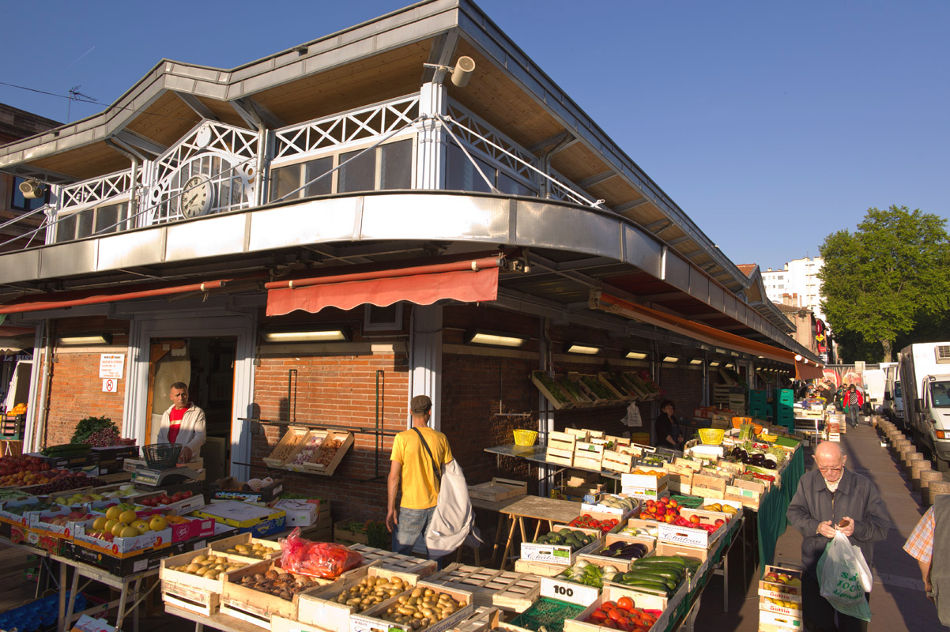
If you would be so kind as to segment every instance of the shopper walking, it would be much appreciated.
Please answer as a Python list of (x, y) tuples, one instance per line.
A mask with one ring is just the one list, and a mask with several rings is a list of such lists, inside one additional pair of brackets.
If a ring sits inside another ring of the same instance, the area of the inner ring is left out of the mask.
[[(396, 435), (391, 453), (391, 468), (388, 480), (388, 507), (386, 519), (387, 529), (392, 533), (395, 528), (394, 551), (409, 555), (418, 541), (424, 549), (424, 534), (437, 505), (443, 467), (452, 461), (453, 457), (446, 436), (427, 426), (431, 415), (432, 402), (428, 396), (420, 395), (412, 398), (410, 405), (412, 423), (410, 428)], [(401, 494), (397, 512), (397, 500)]]
[(847, 422), (852, 428), (856, 428), (858, 417), (861, 413), (864, 401), (862, 393), (856, 387), (852, 382), (845, 392), (843, 398), (844, 407)]
[(931, 565), (934, 557), (944, 561), (950, 559), (950, 495), (938, 495), (934, 503), (920, 519), (902, 549), (918, 561), (922, 578), (927, 596), (936, 604), (938, 617), (942, 624), (950, 626), (950, 566), (946, 563)]
[(874, 543), (886, 537), (889, 526), (886, 510), (877, 489), (869, 479), (845, 468), (847, 458), (837, 442), (822, 442), (816, 448), (814, 458), (817, 467), (802, 476), (787, 512), (788, 520), (802, 533), (803, 593), (803, 614), (807, 628), (813, 632), (836, 631), (840, 632), (867, 631), (867, 622), (835, 611), (831, 604), (820, 595), (817, 571), (818, 562), (829, 541), (834, 538), (836, 530), (847, 536), (850, 542), (860, 548), (869, 567), (872, 563)]

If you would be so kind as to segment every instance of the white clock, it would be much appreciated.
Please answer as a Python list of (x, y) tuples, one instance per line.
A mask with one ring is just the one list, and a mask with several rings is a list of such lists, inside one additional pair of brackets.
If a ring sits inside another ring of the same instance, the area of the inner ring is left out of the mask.
[(183, 217), (190, 218), (201, 216), (208, 212), (212, 206), (213, 198), (213, 188), (210, 180), (207, 176), (201, 175), (194, 175), (185, 184), (182, 190), (180, 198), (180, 211)]

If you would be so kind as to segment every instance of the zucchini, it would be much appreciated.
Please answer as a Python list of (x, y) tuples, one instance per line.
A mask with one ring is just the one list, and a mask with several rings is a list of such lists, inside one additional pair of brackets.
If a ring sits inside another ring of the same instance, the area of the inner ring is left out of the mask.
[(668, 597), (673, 592), (664, 584), (646, 580), (632, 580), (624, 582), (624, 585), (639, 590), (654, 592)]
[(662, 563), (675, 564), (684, 567), (688, 564), (685, 559), (679, 556), (650, 556), (641, 558), (637, 562), (637, 564), (647, 564)]

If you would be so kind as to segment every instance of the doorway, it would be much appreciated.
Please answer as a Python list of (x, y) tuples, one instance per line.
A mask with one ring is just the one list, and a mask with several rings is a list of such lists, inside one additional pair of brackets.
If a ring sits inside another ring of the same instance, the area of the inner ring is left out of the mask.
[(205, 411), (207, 440), (201, 452), (207, 479), (213, 481), (226, 476), (230, 469), (232, 426), (234, 415), (233, 399), (237, 337), (154, 338), (150, 340), (146, 432), (150, 442), (154, 442), (157, 436), (162, 415), (170, 404), (168, 393), (172, 383), (181, 382), (188, 384), (191, 402)]

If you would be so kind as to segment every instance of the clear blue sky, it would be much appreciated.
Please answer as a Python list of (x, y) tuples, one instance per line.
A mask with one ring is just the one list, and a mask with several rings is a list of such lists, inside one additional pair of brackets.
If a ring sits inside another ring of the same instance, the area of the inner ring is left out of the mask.
[[(950, 3), (945, 0), (871, 0), (786, 2), (682, 0), (655, 1), (481, 0), (480, 6), (550, 76), (674, 199), (734, 262), (776, 267), (793, 258), (816, 254), (826, 234), (842, 228), (853, 229), (868, 207), (900, 204), (949, 217), (950, 209)], [(403, 6), (396, 0), (225, 2), (0, 1), (5, 23), (0, 81), (66, 94), (72, 86), (101, 102), (110, 104), (162, 58), (229, 68), (341, 29)], [(0, 85), (0, 102), (62, 121), (66, 119), (66, 100)], [(97, 113), (99, 106), (73, 103), (72, 120)]]

